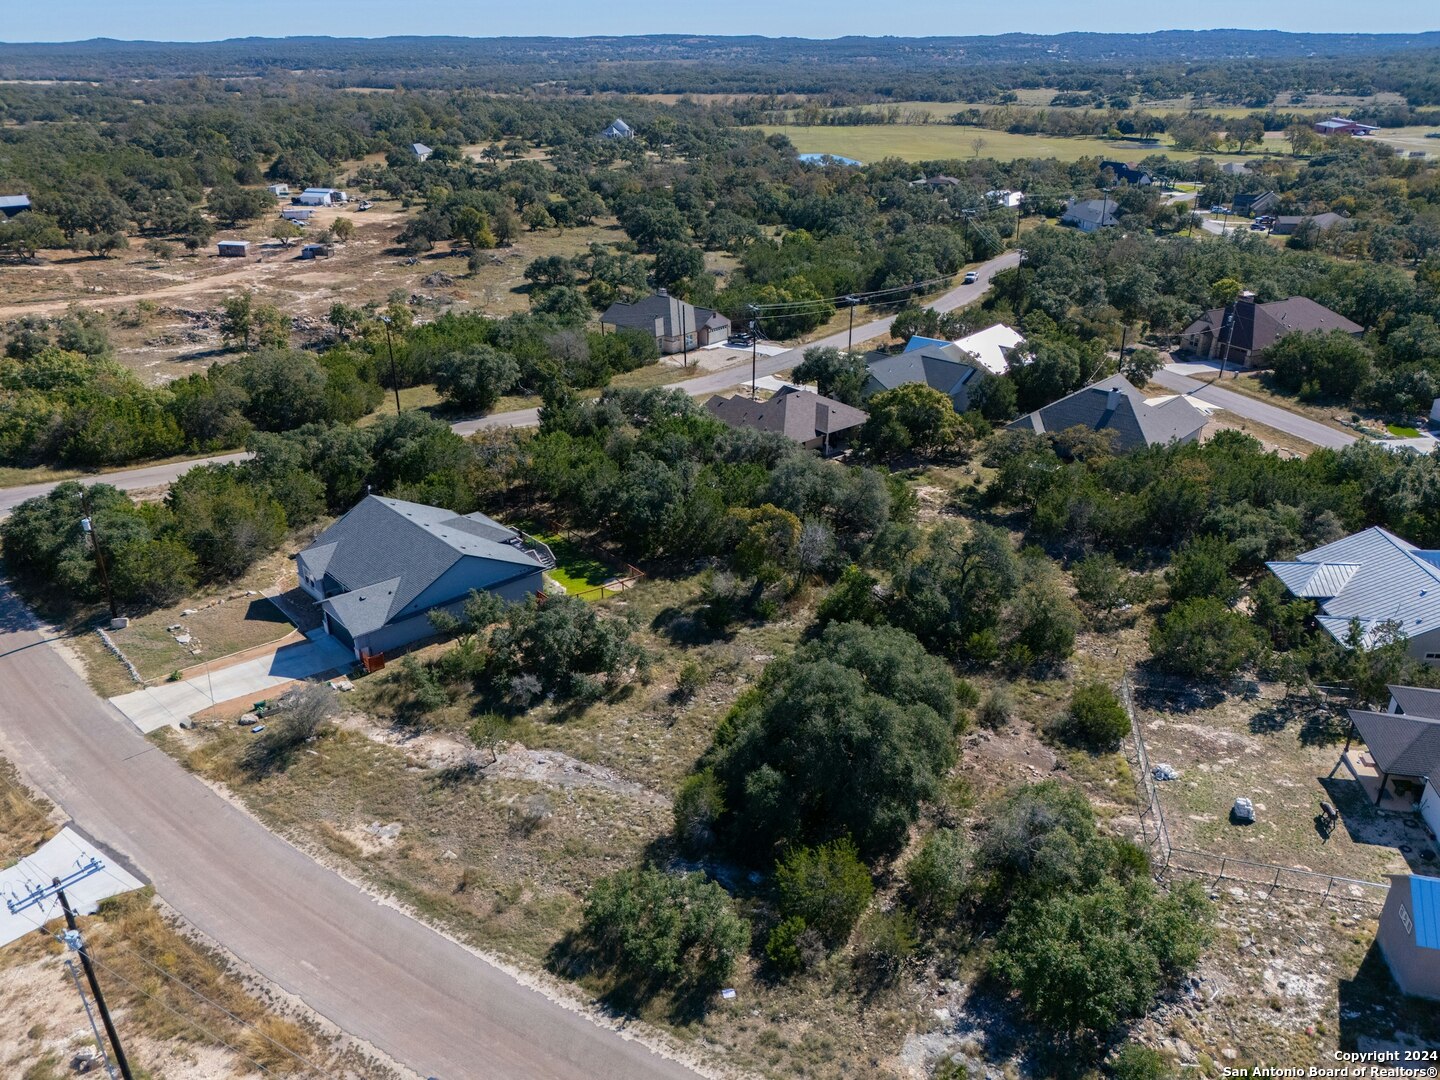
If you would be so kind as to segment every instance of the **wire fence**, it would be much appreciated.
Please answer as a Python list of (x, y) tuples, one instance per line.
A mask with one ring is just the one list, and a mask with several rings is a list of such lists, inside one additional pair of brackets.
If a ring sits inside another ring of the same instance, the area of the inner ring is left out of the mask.
[(1121, 682), (1121, 699), (1130, 720), (1131, 738), (1124, 755), (1136, 774), (1140, 843), (1149, 851), (1158, 876), (1176, 873), (1186, 873), (1209, 878), (1215, 886), (1224, 881), (1265, 888), (1268, 895), (1278, 889), (1307, 894), (1321, 898), (1322, 902), (1334, 898), (1382, 905), (1389, 890), (1388, 884), (1305, 870), (1178, 846), (1172, 842), (1159, 795), (1159, 785), (1154, 775), (1140, 725), (1130, 679), (1127, 673)]

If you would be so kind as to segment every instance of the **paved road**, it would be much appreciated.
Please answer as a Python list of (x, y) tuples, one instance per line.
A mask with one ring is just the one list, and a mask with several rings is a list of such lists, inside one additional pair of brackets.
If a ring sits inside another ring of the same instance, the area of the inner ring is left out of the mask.
[[(241, 460), (249, 455), (232, 454), (208, 458), (81, 477), (83, 483), (104, 482), (125, 490), (136, 490), (168, 484), (196, 464)], [(988, 289), (990, 279), (996, 272), (1018, 265), (1020, 253), (1011, 251), (977, 268), (978, 279), (974, 284), (958, 286), (931, 303), (936, 310), (949, 311), (980, 300)], [(749, 380), (751, 366), (745, 363), (711, 374), (668, 384), (672, 388), (684, 389), (693, 396), (707, 396)], [(486, 428), (538, 425), (538, 409), (532, 408), (494, 414), (453, 424), (453, 429), (460, 434), (469, 435)], [(781, 354), (760, 358), (755, 370), (756, 377), (761, 377), (794, 367), (801, 359), (804, 349), (817, 345), (844, 346), (847, 342), (847, 332), (841, 332)], [(47, 493), (55, 483), (42, 483), (10, 488), (0, 488), (0, 517), (6, 516), (20, 502)], [(853, 340), (858, 344), (887, 335), (895, 317), (891, 316), (855, 326)]]
[(336, 1024), (424, 1075), (459, 1080), (690, 1080), (697, 1074), (549, 1000), (446, 938), (370, 897), (286, 843), (205, 786), (143, 737), (109, 705), (99, 700), (35, 627), (23, 605), (0, 584), (0, 751), (91, 836), (139, 870), (190, 923)]
[(1178, 366), (1188, 369), (1194, 365), (1172, 365), (1154, 374), (1152, 380), (1170, 390), (1195, 397), (1241, 416), (1266, 425), (1318, 446), (1339, 449), (1358, 441), (1356, 436), (1284, 409), (1211, 383), (1211, 377), (1194, 378), (1173, 369)]
[[(168, 485), (185, 472), (199, 464), (219, 463), (243, 460), (249, 457), (247, 452), (234, 453), (112, 472), (87, 475), (75, 478), (86, 484), (101, 482), (129, 491)], [(7, 516), (14, 507), (31, 498), (46, 494), (56, 486), (58, 482), (47, 482), (0, 489), (0, 517)]]

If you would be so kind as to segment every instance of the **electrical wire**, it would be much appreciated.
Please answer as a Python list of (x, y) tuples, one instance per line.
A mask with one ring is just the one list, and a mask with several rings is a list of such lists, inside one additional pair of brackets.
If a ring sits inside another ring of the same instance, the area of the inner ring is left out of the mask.
[(825, 305), (832, 305), (853, 300), (858, 304), (864, 303), (871, 297), (888, 295), (894, 293), (912, 291), (919, 288), (951, 281), (957, 274), (951, 274), (944, 276), (880, 290), (873, 290), (861, 293), (849, 293), (838, 296), (806, 300), (754, 305), (755, 311), (769, 311), (796, 306)]
[[(186, 1024), (200, 1031), (239, 1057), (249, 1062), (266, 1075), (270, 1075), (270, 1070), (252, 1057), (227, 1042), (217, 1034), (195, 1020), (186, 1016), (168, 1004), (132, 982), (98, 959), (92, 946), (86, 941), (85, 950), (91, 963), (104, 970), (115, 979), (156, 1003)], [(64, 935), (46, 929), (44, 923), (37, 920), (27, 912), (20, 913), (40, 931), (69, 947)]]
[(292, 1049), (267, 1035), (252, 1023), (240, 1017), (174, 975), (155, 964), (138, 951), (132, 943), (121, 943), (124, 951), (153, 970), (176, 983), (201, 1000), (224, 1014), (236, 1023), (250, 1029), (267, 1042), (318, 1074), (323, 1075), (320, 1066)]
[[(231, 1012), (173, 974), (157, 966), (128, 944), (124, 950), (149, 968), (174, 982), (202, 1001), (223, 1013), (234, 1022), (252, 1031), (262, 1039), (294, 1059), (317, 1077), (323, 1077), (327, 1074), (319, 1065), (267, 1035), (255, 1025)], [(184, 1022), (194, 1027), (269, 1075), (270, 1070), (250, 1056), (227, 1042), (216, 1033), (182, 1013), (129, 980), (97, 957), (94, 947), (87, 940), (85, 947), (91, 962), (106, 971), (117, 980), (156, 1003)], [(64, 935), (49, 930), (27, 910), (21, 913), (41, 931), (66, 944)], [(102, 862), (101, 870), (119, 884), (127, 884), (115, 876)], [(24, 856), (18, 862), (25, 863)]]

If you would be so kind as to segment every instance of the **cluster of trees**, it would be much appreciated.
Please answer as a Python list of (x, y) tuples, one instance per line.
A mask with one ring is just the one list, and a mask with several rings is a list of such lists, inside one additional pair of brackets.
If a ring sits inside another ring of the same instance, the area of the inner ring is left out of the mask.
[[(847, 554), (862, 550), (902, 507), (892, 494), (893, 483), (877, 472), (823, 461), (778, 435), (727, 427), (681, 391), (610, 389), (594, 401), (581, 401), (568, 394), (551, 395), (542, 411), (540, 435), (527, 445), (527, 480), (571, 520), (601, 527), (632, 557), (715, 554), (737, 557), (757, 576), (834, 573), (842, 567)], [(759, 516), (731, 512), (759, 511)]]
[(1134, 342), (1144, 330), (1162, 339), (1174, 337), (1205, 309), (1229, 302), (1242, 287), (1254, 291), (1261, 303), (1296, 295), (1307, 296), (1367, 329), (1363, 343), (1306, 337), (1281, 339), (1268, 355), (1281, 385), (1316, 396), (1407, 413), (1426, 411), (1440, 387), (1440, 250), (1423, 256), (1413, 274), (1374, 262), (1341, 262), (1318, 253), (1277, 250), (1258, 237), (1239, 233), (1223, 243), (1173, 238), (1161, 240), (1136, 232), (1106, 230), (1086, 236), (1073, 230), (1039, 229), (1027, 234), (1025, 266), (997, 275), (995, 295), (987, 302), (993, 314), (1015, 319), (1027, 333), (1070, 339), (1071, 348), (1117, 345), (1123, 332)]
[(486, 472), (477, 450), (440, 423), (418, 413), (406, 413), (363, 428), (340, 424), (309, 424), (282, 434), (253, 432), (248, 441), (256, 456), (245, 463), (195, 466), (174, 482), (164, 503), (136, 503), (111, 486), (63, 483), (47, 495), (22, 503), (0, 527), (7, 570), (31, 591), (82, 601), (99, 599), (102, 584), (80, 518), (90, 516), (117, 599), (132, 607), (162, 606), (186, 595), (199, 583), (230, 581), (280, 545), (289, 531), (351, 506), (367, 489), (445, 505), (464, 513), (476, 509), (475, 493)]
[[(1311, 635), (1306, 628), (1314, 603), (1290, 598), (1263, 566), (1377, 523), (1426, 547), (1440, 541), (1440, 526), (1429, 494), (1440, 480), (1440, 463), (1419, 455), (1396, 455), (1362, 443), (1340, 451), (1318, 450), (1304, 459), (1281, 459), (1244, 434), (1224, 432), (1202, 445), (1163, 447), (1115, 457), (1102, 450), (1081, 455), (1056, 452), (1064, 438), (1006, 431), (986, 446), (987, 461), (998, 470), (986, 493), (996, 504), (1022, 511), (1032, 539), (1073, 555), (1077, 590), (1085, 604), (1102, 613), (1147, 597), (1150, 581), (1126, 568), (1143, 570), (1168, 557), (1166, 601), (1150, 640), (1158, 665), (1189, 677), (1223, 678), (1253, 664), (1285, 679), (1303, 682), (1307, 677), (1373, 683), (1363, 669), (1386, 664), (1392, 677), (1427, 679), (1399, 648), (1341, 650), (1326, 634)], [(1234, 604), (1248, 594), (1252, 613), (1240, 614)]]

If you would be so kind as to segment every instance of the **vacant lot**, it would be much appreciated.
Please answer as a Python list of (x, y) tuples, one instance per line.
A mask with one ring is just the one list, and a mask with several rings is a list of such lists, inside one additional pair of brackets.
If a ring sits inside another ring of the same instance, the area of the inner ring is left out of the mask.
[[(1022, 158), (1056, 158), (1062, 161), (1075, 161), (1085, 157), (1121, 157), (1129, 161), (1159, 152), (1184, 161), (1206, 156), (1219, 161), (1245, 160), (1238, 154), (1177, 151), (1162, 143), (1152, 145), (1129, 141), (1115, 141), (1094, 137), (1059, 137), (1040, 135), (1019, 135), (966, 126), (942, 124), (916, 125), (876, 125), (839, 127), (764, 126), (766, 134), (785, 134), (801, 153), (824, 153), (855, 158), (867, 164), (890, 156), (915, 161), (986, 157), (1004, 161)], [(1284, 141), (1267, 137), (1266, 150), (1272, 153), (1289, 152)], [(985, 140), (977, 155), (974, 142), (977, 138)]]

